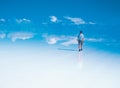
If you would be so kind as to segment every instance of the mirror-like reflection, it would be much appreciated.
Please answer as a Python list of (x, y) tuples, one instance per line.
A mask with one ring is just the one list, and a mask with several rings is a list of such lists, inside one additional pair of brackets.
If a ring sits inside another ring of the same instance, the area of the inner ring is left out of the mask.
[(83, 67), (83, 55), (82, 57), (83, 53), (82, 55), (83, 52), (78, 52), (78, 66), (81, 70)]

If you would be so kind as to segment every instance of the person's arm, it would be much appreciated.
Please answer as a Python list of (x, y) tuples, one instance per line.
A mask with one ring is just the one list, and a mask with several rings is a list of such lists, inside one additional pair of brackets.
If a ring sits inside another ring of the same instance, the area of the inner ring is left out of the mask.
[(82, 39), (83, 43), (84, 41), (84, 36)]
[(84, 35), (82, 35), (82, 40), (84, 43)]

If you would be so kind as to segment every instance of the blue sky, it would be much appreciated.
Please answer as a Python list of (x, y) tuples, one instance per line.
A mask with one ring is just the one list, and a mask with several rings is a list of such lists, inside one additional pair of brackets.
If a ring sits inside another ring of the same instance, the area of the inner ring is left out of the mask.
[[(110, 0), (112, 1), (106, 0), (97, 0), (99, 1), (93, 0), (62, 0), (58, 1), (54, 0), (5, 0), (1, 0), (0, 7), (1, 14), (0, 15), (0, 33), (1, 42), (6, 41), (11, 41), (13, 42), (21, 40), (21, 42), (26, 42), (30, 40), (33, 41), (39, 41), (44, 43), (53, 44), (51, 45), (57, 44), (58, 46), (63, 45), (69, 46), (72, 45), (77, 44), (75, 40), (75, 38), (81, 29), (84, 33), (86, 38), (85, 45), (91, 47), (95, 48), (109, 50), (107, 51), (119, 52), (119, 47), (120, 43), (119, 40), (120, 38), (118, 37), (120, 33), (119, 28), (120, 28), (119, 23), (120, 18), (120, 14), (119, 10), (120, 6), (119, 7), (120, 2), (117, 0)], [(25, 40), (27, 41), (22, 41)]]

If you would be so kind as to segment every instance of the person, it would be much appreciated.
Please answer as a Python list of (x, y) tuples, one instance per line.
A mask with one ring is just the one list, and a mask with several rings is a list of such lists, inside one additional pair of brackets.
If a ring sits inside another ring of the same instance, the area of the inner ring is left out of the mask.
[(78, 42), (78, 47), (79, 51), (82, 51), (83, 49), (84, 35), (83, 32), (81, 30), (77, 38)]

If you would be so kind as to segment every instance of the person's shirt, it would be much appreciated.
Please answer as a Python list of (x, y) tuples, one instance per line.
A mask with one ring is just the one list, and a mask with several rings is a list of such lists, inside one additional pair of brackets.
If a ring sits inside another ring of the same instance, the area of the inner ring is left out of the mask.
[(78, 40), (83, 40), (84, 38), (84, 34), (79, 34), (78, 36)]

